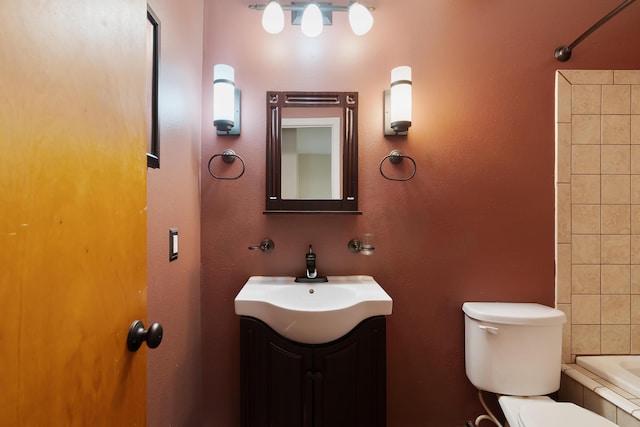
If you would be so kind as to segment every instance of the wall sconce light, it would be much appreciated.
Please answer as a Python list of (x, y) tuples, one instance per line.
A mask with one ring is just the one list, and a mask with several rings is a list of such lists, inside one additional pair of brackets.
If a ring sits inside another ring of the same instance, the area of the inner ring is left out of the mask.
[(240, 90), (235, 87), (234, 70), (231, 66), (224, 64), (216, 64), (214, 68), (213, 95), (213, 122), (217, 130), (217, 135), (240, 135)]
[(322, 33), (324, 25), (332, 25), (332, 12), (348, 12), (350, 25), (355, 35), (364, 35), (373, 27), (373, 17), (371, 13), (376, 8), (364, 6), (359, 1), (352, 1), (346, 6), (340, 6), (313, 0), (305, 2), (293, 2), (289, 4), (282, 5), (279, 0), (271, 0), (267, 5), (259, 4), (249, 5), (250, 9), (263, 11), (262, 24), (264, 29), (271, 34), (278, 34), (284, 29), (284, 10), (291, 11), (291, 25), (301, 25), (302, 33), (309, 37), (316, 37)]
[(385, 126), (384, 135), (408, 135), (408, 130), (412, 123), (412, 84), (411, 67), (407, 66), (400, 66), (392, 69), (391, 74), (391, 82), (390, 89), (384, 91)]

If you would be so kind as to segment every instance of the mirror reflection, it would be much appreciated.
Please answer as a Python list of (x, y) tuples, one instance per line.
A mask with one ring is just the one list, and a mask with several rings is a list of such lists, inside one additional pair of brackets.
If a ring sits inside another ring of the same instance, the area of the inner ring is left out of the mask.
[(333, 92), (267, 92), (267, 167), (266, 212), (339, 212), (358, 213), (357, 208), (357, 93)]
[[(281, 162), (281, 194), (283, 199), (329, 199), (338, 200), (342, 198), (341, 166), (342, 150), (342, 144), (340, 132), (341, 120), (341, 109), (334, 108), (321, 112), (296, 108), (290, 108), (283, 114), (282, 123)], [(326, 115), (326, 117), (315, 117), (314, 115)]]

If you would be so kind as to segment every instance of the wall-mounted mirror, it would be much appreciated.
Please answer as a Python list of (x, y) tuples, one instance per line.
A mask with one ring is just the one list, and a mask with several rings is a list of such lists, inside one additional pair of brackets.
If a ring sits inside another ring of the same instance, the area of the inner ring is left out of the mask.
[(266, 213), (358, 213), (357, 186), (357, 122), (358, 94), (354, 92), (272, 92), (267, 93)]

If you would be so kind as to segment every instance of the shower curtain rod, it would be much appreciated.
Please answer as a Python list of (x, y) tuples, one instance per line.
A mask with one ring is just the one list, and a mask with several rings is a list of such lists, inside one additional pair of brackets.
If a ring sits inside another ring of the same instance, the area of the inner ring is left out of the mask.
[(576, 47), (580, 43), (609, 20), (635, 1), (636, 0), (625, 0), (625, 1), (596, 23), (586, 31), (568, 46), (561, 46), (557, 48), (554, 53), (554, 57), (561, 62), (565, 62), (571, 58), (572, 49)]

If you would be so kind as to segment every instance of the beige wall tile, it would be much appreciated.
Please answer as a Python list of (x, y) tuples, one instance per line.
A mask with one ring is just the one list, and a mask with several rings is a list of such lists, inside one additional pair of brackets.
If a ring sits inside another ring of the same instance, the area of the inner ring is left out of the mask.
[[(630, 174), (640, 174), (640, 145), (630, 145), (630, 158), (631, 156), (630, 165)], [(640, 126), (640, 122), (637, 124)]]
[(640, 114), (640, 85), (632, 85), (631, 90), (631, 114)]
[(616, 407), (605, 399), (598, 395), (594, 392), (588, 389), (584, 389), (584, 407), (604, 417), (613, 422), (617, 421), (616, 420)]
[(625, 85), (618, 84), (614, 85), (602, 85), (602, 114), (630, 114), (631, 110), (631, 89), (630, 85)]
[[(630, 124), (631, 128), (630, 132), (631, 144), (633, 144), (640, 145), (640, 115), (632, 115), (630, 118)], [(638, 96), (640, 97), (640, 93)]]
[(572, 86), (560, 72), (556, 72), (556, 122), (560, 122), (569, 123), (571, 120), (571, 98)]
[(601, 348), (602, 354), (630, 354), (630, 324), (626, 325), (602, 325)]
[(614, 74), (613, 70), (562, 70), (561, 72), (572, 85), (589, 84), (614, 84)]
[(631, 295), (601, 295), (601, 324), (630, 325), (630, 319)]
[(556, 303), (571, 303), (571, 272), (572, 268), (571, 263), (571, 244), (561, 244), (557, 245), (556, 278)]
[(574, 235), (572, 241), (572, 264), (600, 264), (601, 258), (600, 256), (601, 252), (601, 235)]
[[(573, 295), (580, 294), (600, 294), (601, 290), (601, 265), (573, 265), (571, 278), (572, 284), (572, 291)], [(638, 272), (640, 275), (640, 270)]]
[(631, 199), (630, 203), (635, 205), (640, 204), (640, 175), (631, 175), (630, 177), (631, 189)]
[(571, 198), (573, 204), (599, 204), (601, 201), (601, 177), (598, 175), (578, 175), (572, 176), (572, 180), (571, 191), (572, 191)]
[(630, 145), (601, 145), (601, 174), (629, 174), (631, 170), (630, 152), (631, 148)]
[(560, 388), (558, 392), (558, 396), (560, 401), (567, 402), (572, 402), (582, 407), (584, 403), (583, 393), (584, 395), (584, 387), (582, 384), (565, 374), (562, 374), (561, 377)]
[(632, 265), (630, 266), (631, 272), (631, 280), (630, 284), (631, 290), (631, 294), (640, 294), (640, 265)]
[(629, 115), (602, 115), (602, 144), (630, 144), (631, 128)]
[(631, 212), (631, 233), (634, 234), (640, 234), (640, 205), (632, 205), (630, 206)]
[(602, 185), (601, 192), (601, 204), (629, 204), (631, 200), (631, 188), (630, 184), (631, 180), (629, 175), (602, 175), (601, 178)]
[(572, 354), (580, 355), (581, 354), (600, 354), (601, 325), (583, 325), (575, 324), (575, 319), (572, 328)]
[(562, 363), (572, 363), (571, 350), (571, 304), (558, 304), (555, 306), (565, 314), (567, 318), (567, 322), (563, 324), (562, 331)]
[(585, 85), (578, 85), (574, 84), (572, 87), (572, 114), (601, 114), (602, 94), (602, 85), (593, 85), (589, 84)]
[[(640, 353), (640, 71), (561, 70), (556, 77), (556, 121), (563, 121), (556, 124), (556, 198), (557, 256), (556, 305), (567, 313), (569, 323), (563, 329), (563, 361), (570, 362), (576, 354), (617, 354)], [(593, 393), (591, 405), (596, 406), (596, 397)]]
[(601, 323), (601, 295), (574, 295), (572, 299), (572, 321), (574, 325), (596, 325)]
[[(558, 123), (556, 126), (556, 182), (561, 183), (569, 183), (571, 176), (571, 123)], [(640, 165), (637, 166), (640, 173)]]
[(631, 235), (630, 238), (630, 246), (631, 256), (630, 263), (632, 264), (639, 265), (640, 263), (640, 235)]
[(571, 232), (574, 234), (601, 234), (601, 207), (598, 205), (573, 205), (571, 208)]
[(571, 218), (572, 214), (571, 199), (571, 188), (570, 184), (558, 184), (556, 187), (556, 243), (560, 244), (567, 243), (571, 243)]
[(601, 265), (601, 272), (602, 276), (601, 285), (601, 294), (619, 294), (628, 295), (630, 294), (631, 272), (631, 265)]
[(620, 427), (640, 427), (640, 420), (629, 414), (620, 408), (617, 408), (617, 415), (616, 424)]
[[(572, 151), (571, 174), (601, 174), (601, 145), (572, 145)], [(611, 161), (617, 161), (614, 159), (608, 159)], [(615, 172), (607, 172), (611, 174)]]
[(640, 84), (640, 70), (614, 70), (614, 83), (622, 85), (627, 84)]
[(630, 234), (631, 230), (631, 222), (630, 205), (604, 205), (601, 207), (602, 223), (601, 234)]
[(630, 264), (631, 260), (631, 243), (629, 235), (603, 235), (601, 238), (601, 260), (602, 264)]
[(631, 304), (630, 309), (631, 313), (630, 314), (630, 323), (633, 325), (640, 325), (640, 295), (630, 295), (630, 302)]
[(572, 144), (587, 144), (596, 145), (601, 143), (601, 136), (602, 120), (600, 114), (586, 115), (574, 115), (572, 117), (572, 133), (571, 138)]
[(640, 354), (640, 325), (631, 325), (630, 331), (631, 339), (631, 349), (630, 347), (631, 354)]

